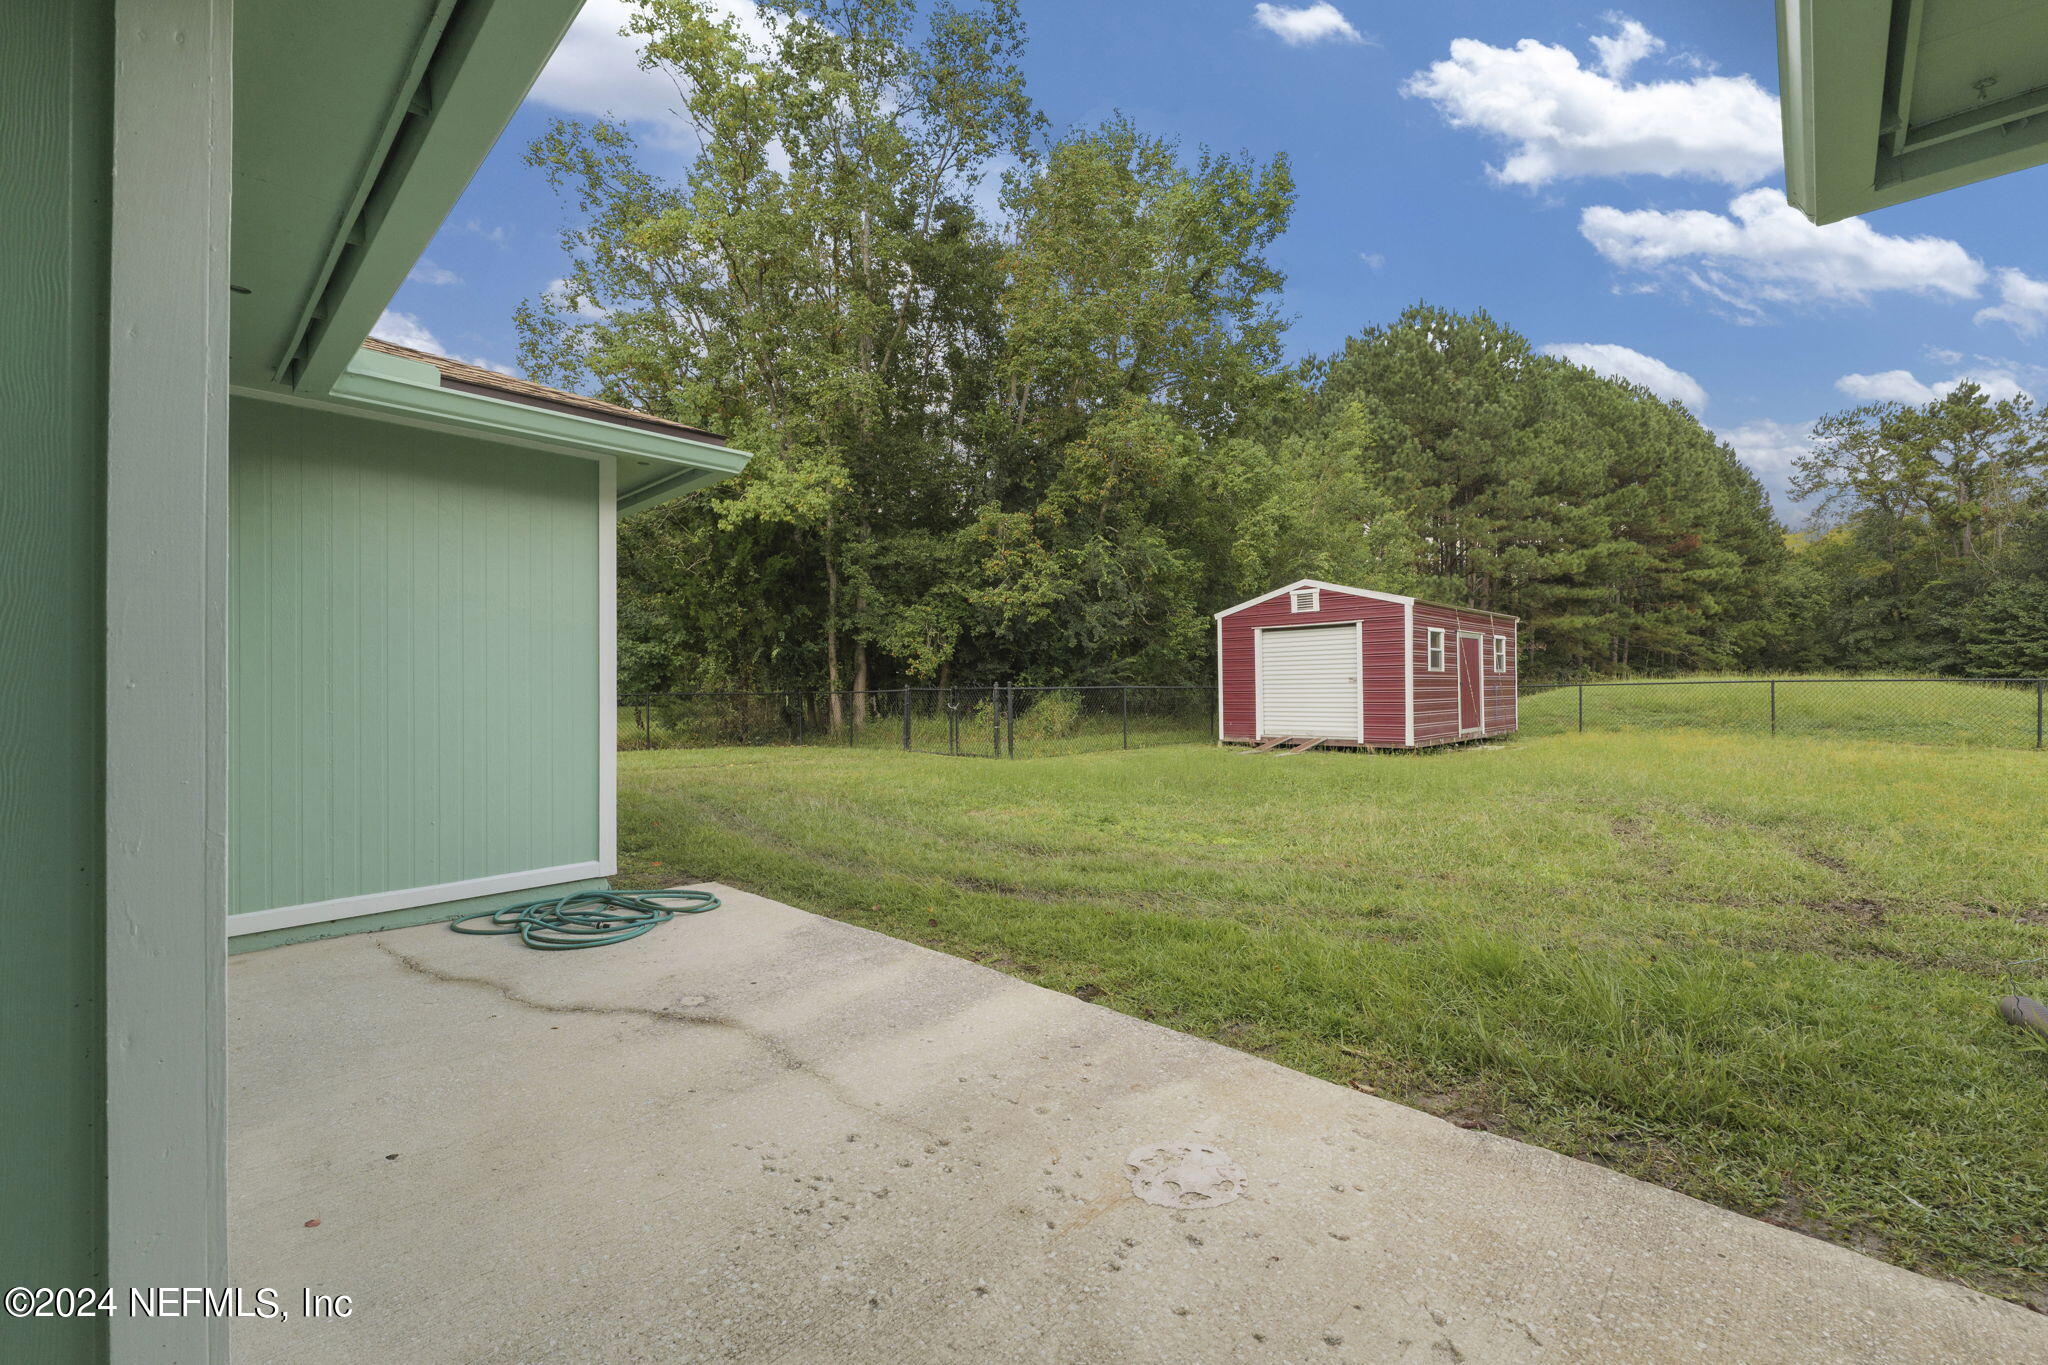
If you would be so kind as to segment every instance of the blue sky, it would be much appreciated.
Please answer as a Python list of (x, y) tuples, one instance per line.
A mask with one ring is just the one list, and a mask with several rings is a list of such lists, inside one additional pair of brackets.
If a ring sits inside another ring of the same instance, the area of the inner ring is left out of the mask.
[[(2048, 168), (2005, 177), (1818, 230), (1785, 205), (1777, 136), (1774, 7), (1766, 0), (1711, 5), (1635, 3), (1619, 11), (1588, 5), (1468, 0), (1399, 6), (1355, 0), (1024, 0), (1031, 92), (1056, 127), (1092, 124), (1117, 111), (1188, 145), (1291, 157), (1300, 193), (1292, 228), (1276, 247), (1295, 355), (1324, 351), (1417, 300), (1490, 313), (1539, 344), (1678, 397), (1727, 438), (1776, 492), (1814, 417), (1872, 398), (1924, 401), (1960, 377), (2048, 398)], [(622, 115), (680, 169), (688, 148), (662, 120), (674, 88), (634, 70), (631, 46), (615, 36), (627, 0), (593, 0), (388, 312), (380, 331), (394, 339), (505, 367), (517, 360), (512, 308), (564, 274), (561, 206), (520, 153), (554, 116)], [(717, 0), (745, 23), (748, 0)]]

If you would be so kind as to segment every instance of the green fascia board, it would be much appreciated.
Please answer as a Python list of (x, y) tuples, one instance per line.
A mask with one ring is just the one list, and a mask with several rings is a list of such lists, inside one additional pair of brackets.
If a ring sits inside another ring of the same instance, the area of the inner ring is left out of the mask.
[[(2018, 100), (2013, 122), (1914, 145), (1911, 112), (1913, 72), (1919, 58), (1923, 16), (1942, 7), (1945, 0), (1899, 0), (1895, 5), (1859, 0), (1778, 0), (1781, 109), (1788, 199), (1817, 224), (1825, 224), (2048, 162), (2048, 117), (2020, 118), (2034, 105)], [(2021, 8), (2008, 16), (2014, 44), (2032, 46), (2039, 17)]]
[(724, 446), (526, 404), (440, 387), (440, 372), (430, 364), (361, 348), (323, 400), (274, 390), (238, 389), (244, 396), (372, 412), (387, 420), (479, 436), (528, 448), (583, 455), (609, 455), (617, 458), (619, 511), (638, 511), (729, 478), (743, 470), (751, 456)]
[(393, 129), (384, 158), (366, 171), (344, 222), (337, 223), (328, 274), (307, 301), (298, 340), (280, 360), (279, 377), (303, 394), (327, 394), (352, 362), (357, 349), (452, 208), (581, 8), (581, 0), (458, 0), (433, 49), (419, 61), (393, 99)]

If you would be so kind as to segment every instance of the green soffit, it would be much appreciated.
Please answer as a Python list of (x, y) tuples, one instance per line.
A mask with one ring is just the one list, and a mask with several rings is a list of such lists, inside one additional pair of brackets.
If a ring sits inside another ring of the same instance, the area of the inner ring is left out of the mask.
[(1788, 199), (1816, 222), (1822, 224), (2048, 162), (2048, 3), (2032, 0), (1778, 0), (1781, 97)]
[(231, 279), (235, 290), (229, 364), (233, 383), (324, 395), (335, 382), (468, 183), (581, 7), (573, 0), (236, 0), (234, 54), (235, 112)]

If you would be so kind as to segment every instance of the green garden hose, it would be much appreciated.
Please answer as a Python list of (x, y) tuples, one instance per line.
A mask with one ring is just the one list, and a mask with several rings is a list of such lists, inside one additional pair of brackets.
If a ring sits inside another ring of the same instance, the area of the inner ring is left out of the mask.
[[(531, 901), (453, 921), (449, 927), (458, 933), (477, 935), (518, 935), (528, 947), (549, 950), (581, 949), (613, 945), (635, 938), (680, 915), (701, 913), (718, 907), (721, 901), (712, 893), (687, 890), (648, 890), (644, 891), (585, 891), (550, 900)], [(469, 927), (484, 920), (489, 927)]]

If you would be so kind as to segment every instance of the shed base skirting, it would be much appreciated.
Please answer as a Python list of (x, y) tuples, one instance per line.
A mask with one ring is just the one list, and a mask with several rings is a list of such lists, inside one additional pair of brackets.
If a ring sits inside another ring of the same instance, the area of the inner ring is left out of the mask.
[[(1370, 753), (1417, 752), (1466, 746), (1512, 738), (1517, 732), (1513, 730), (1498, 730), (1493, 732), (1468, 734), (1461, 737), (1413, 743), (1359, 741), (1343, 739), (1321, 739), (1316, 750), (1340, 750)], [(1272, 737), (1265, 741), (1250, 737), (1231, 736), (1220, 739), (1218, 743), (1223, 747), (1248, 749), (1265, 742), (1281, 743), (1285, 741)]]

